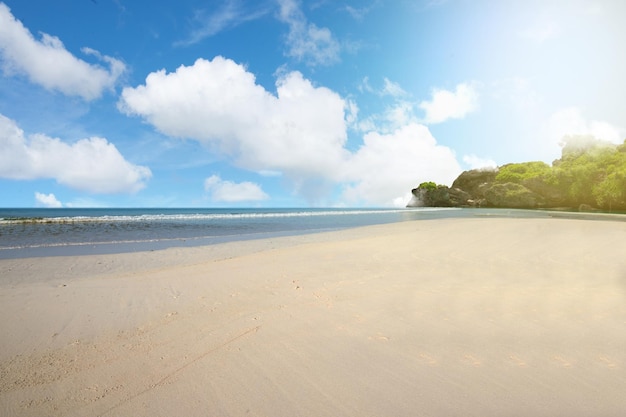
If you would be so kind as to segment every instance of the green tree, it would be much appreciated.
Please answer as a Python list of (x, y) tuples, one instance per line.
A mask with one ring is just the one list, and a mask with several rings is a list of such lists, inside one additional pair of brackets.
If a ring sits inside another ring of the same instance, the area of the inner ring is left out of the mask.
[(621, 145), (616, 148), (614, 152), (605, 152), (598, 161), (600, 176), (599, 181), (595, 184), (592, 191), (598, 206), (610, 211), (614, 209), (626, 209), (626, 151), (622, 151), (621, 147), (625, 145)]
[(513, 163), (501, 166), (495, 178), (497, 183), (505, 183), (510, 182), (525, 185), (522, 183), (531, 181), (535, 179), (541, 179), (549, 173), (551, 169), (549, 165), (541, 161), (531, 161), (533, 162)]
[(600, 188), (605, 191), (595, 190), (598, 186), (608, 175), (607, 168), (615, 163), (614, 158), (617, 147), (612, 144), (586, 136), (573, 136), (566, 138), (562, 153), (562, 158), (554, 163), (554, 174), (556, 186), (564, 195), (569, 205), (574, 206), (584, 204), (602, 206), (597, 200), (597, 196), (605, 196), (611, 186), (607, 184)]
[(552, 168), (547, 164), (541, 161), (534, 161), (530, 162), (508, 164), (500, 167), (495, 179), (497, 184), (502, 184), (511, 183), (520, 185), (541, 197), (544, 203), (548, 205), (554, 205), (562, 199), (555, 182)]
[(437, 185), (435, 182), (429, 181), (431, 182), (422, 182), (418, 187), (418, 189), (429, 190), (427, 191), (432, 191), (437, 189)]
[(626, 198), (625, 189), (626, 191), (626, 174), (613, 173), (605, 178), (605, 179), (594, 187), (593, 193), (596, 199), (597, 205), (610, 211), (614, 208), (624, 208), (626, 205), (624, 201)]

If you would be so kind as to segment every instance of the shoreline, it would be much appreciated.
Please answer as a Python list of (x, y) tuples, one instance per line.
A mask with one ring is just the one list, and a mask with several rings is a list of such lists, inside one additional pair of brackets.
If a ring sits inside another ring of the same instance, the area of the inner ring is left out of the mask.
[(320, 233), (150, 252), (0, 260), (0, 370), (0, 414), (24, 416), (49, 415), (189, 415), (401, 415), (617, 415), (626, 409), (626, 249), (623, 244), (626, 223), (619, 221), (588, 222), (574, 219), (475, 217), (401, 222)]
[[(0, 247), (0, 260), (51, 257), (107, 255), (115, 255), (127, 253), (149, 252), (180, 248), (188, 248), (205, 247), (246, 241), (291, 238), (303, 235), (313, 235), (321, 233), (335, 232), (368, 226), (368, 224), (349, 225), (295, 230), (261, 231), (241, 234), (200, 236), (184, 236), (138, 240), (58, 243), (24, 247)], [(403, 219), (369, 224), (369, 226), (381, 225), (414, 221), (437, 220), (449, 218), (479, 218), (488, 217), (501, 218), (547, 218), (607, 221), (626, 221), (626, 213), (584, 212), (550, 209), (476, 208), (445, 208), (407, 209), (405, 213), (422, 215), (425, 217)], [(431, 217), (434, 213), (439, 213), (439, 217)]]

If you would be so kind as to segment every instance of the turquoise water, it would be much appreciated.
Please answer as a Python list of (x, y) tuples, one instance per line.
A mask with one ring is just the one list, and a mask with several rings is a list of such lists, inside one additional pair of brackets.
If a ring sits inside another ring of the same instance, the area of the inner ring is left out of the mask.
[(517, 210), (447, 209), (428, 208), (416, 209), (178, 209), (75, 209), (64, 208), (60, 209), (0, 209), (0, 259), (25, 257), (114, 253), (161, 249), (180, 246), (198, 246), (232, 241), (320, 232), (370, 225), (415, 220), (476, 216), (541, 216), (540, 212), (528, 212)]

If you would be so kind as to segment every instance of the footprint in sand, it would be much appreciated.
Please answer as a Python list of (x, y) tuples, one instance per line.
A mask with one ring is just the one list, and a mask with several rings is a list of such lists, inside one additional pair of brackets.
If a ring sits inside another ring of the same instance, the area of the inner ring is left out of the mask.
[(524, 360), (513, 354), (511, 355), (509, 355), (509, 359), (516, 365), (523, 368), (527, 367), (527, 363)]
[(558, 355), (556, 355), (551, 359), (563, 367), (565, 368), (569, 368), (573, 365), (572, 364), (570, 361), (563, 357)]
[(598, 358), (599, 361), (604, 365), (609, 368), (613, 369), (618, 367), (618, 364), (609, 358), (603, 355), (600, 355)]
[(465, 354), (463, 357), (463, 362), (464, 362), (475, 367), (478, 367), (482, 365), (482, 361), (477, 358), (469, 354)]
[(434, 366), (438, 364), (438, 361), (427, 353), (420, 353), (419, 356), (420, 360), (425, 363), (429, 365)]

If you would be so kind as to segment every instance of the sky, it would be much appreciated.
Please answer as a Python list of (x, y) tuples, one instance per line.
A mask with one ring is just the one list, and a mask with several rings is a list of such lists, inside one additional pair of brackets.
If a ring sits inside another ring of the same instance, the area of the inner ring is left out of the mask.
[(552, 161), (560, 157), (561, 143), (567, 135), (588, 135), (619, 144), (626, 138), (626, 29), (626, 1), (538, 0), (309, 0), (0, 0), (0, 207), (403, 207), (410, 199), (410, 190), (426, 180), (448, 185), (463, 171), (526, 161)]

